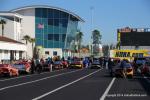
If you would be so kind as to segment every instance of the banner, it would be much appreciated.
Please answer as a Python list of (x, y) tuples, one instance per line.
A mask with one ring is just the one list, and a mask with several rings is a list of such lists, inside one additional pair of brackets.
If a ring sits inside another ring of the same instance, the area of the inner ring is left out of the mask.
[(128, 59), (130, 61), (134, 60), (134, 57), (142, 58), (143, 57), (150, 57), (150, 50), (110, 50), (110, 57), (124, 59)]

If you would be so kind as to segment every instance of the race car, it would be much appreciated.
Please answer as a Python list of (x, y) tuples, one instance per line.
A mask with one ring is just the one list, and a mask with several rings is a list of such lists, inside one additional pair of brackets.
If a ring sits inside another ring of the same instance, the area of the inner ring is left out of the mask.
[(66, 60), (62, 60), (61, 62), (63, 66), (63, 68), (68, 68), (68, 62)]
[(11, 77), (14, 76), (19, 76), (19, 72), (17, 68), (15, 68), (9, 64), (0, 64), (0, 75), (5, 76), (3, 75), (7, 76), (6, 75)]
[(146, 76), (150, 76), (150, 62), (146, 62), (142, 67), (140, 70), (141, 70), (141, 74)]
[(91, 69), (96, 68), (101, 68), (100, 62), (97, 58), (97, 60), (94, 60), (91, 64)]
[(126, 64), (121, 67), (123, 68), (115, 68), (115, 69), (114, 73), (116, 77), (120, 76), (121, 77), (133, 78), (134, 72), (133, 73), (133, 68), (130, 63), (126, 63)]
[(13, 67), (19, 70), (19, 73), (31, 73), (31, 67), (30, 63), (26, 62), (20, 62), (18, 63), (12, 64)]
[(52, 68), (55, 69), (62, 69), (63, 67), (63, 65), (61, 61), (55, 61), (54, 63), (53, 61)]
[(82, 60), (78, 59), (73, 59), (75, 60), (72, 60), (69, 66), (69, 68), (83, 68), (83, 64)]

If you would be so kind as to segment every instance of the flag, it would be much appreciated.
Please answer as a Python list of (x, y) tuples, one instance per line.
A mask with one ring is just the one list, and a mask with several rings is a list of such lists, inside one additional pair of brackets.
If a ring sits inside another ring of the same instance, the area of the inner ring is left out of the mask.
[(43, 29), (44, 27), (44, 25), (40, 23), (38, 25), (38, 29)]

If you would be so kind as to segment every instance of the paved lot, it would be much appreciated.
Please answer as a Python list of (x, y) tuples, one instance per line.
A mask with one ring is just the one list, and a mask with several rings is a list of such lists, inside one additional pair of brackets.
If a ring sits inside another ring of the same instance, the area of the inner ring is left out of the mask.
[(117, 78), (110, 77), (106, 69), (63, 69), (63, 70), (52, 72), (47, 72), (39, 74), (27, 75), (18, 77), (10, 78), (0, 78), (0, 96), (1, 100), (54, 100), (105, 100), (128, 100), (126, 99), (133, 100), (149, 100), (150, 98), (150, 85), (149, 78), (145, 78), (141, 76), (136, 76), (132, 79), (127, 79)]

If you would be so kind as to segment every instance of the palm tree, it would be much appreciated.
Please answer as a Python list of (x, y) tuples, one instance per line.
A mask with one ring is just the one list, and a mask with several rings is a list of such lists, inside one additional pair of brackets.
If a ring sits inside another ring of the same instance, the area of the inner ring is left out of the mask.
[(34, 54), (34, 48), (35, 38), (30, 38), (29, 41), (32, 45), (32, 50), (33, 58), (34, 56), (33, 52)]
[(119, 41), (118, 43), (117, 41), (116, 48), (120, 50), (120, 48), (121, 42)]
[(99, 44), (101, 44), (101, 40), (102, 36), (98, 30), (94, 30), (92, 33), (92, 37), (94, 46), (95, 48), (94, 49), (92, 48), (93, 49), (93, 53), (97, 53), (96, 54), (100, 52), (96, 49), (99, 48)]
[[(26, 46), (28, 43), (29, 41), (30, 43), (30, 36), (29, 35), (25, 35), (24, 37), (23, 35), (23, 39), (21, 39), (26, 41)], [(27, 58), (27, 51), (26, 53), (26, 60)]]
[(2, 19), (0, 20), (0, 24), (2, 24), (2, 36), (4, 36), (4, 24), (6, 24), (6, 21)]
[(76, 40), (78, 44), (79, 58), (80, 56), (80, 52), (82, 39), (83, 37), (83, 33), (82, 32), (78, 30), (77, 34), (76, 35)]
[(23, 39), (21, 39), (26, 41), (26, 46), (28, 43), (29, 41), (30, 43), (30, 36), (29, 35), (25, 35), (24, 37), (23, 35)]

